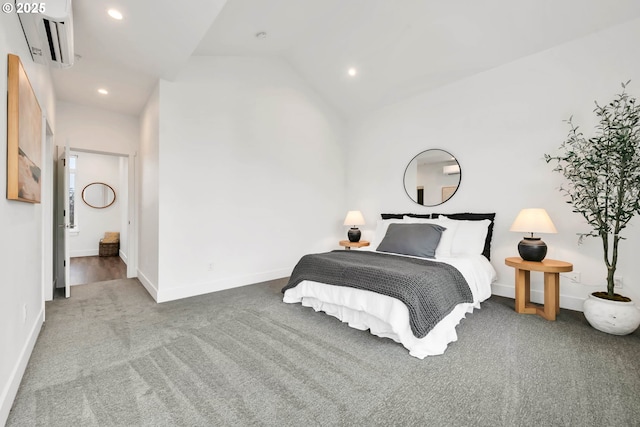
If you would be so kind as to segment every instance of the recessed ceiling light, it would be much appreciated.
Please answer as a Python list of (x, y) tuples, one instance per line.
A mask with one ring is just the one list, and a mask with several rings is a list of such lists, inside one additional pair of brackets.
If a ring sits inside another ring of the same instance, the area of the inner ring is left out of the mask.
[(109, 9), (107, 12), (109, 16), (110, 16), (114, 19), (118, 20), (122, 20), (123, 18), (123, 16), (121, 12), (115, 9)]
[(348, 75), (353, 77), (354, 76), (357, 74), (357, 70), (353, 67), (348, 69)]
[(100, 88), (99, 90), (98, 88), (98, 93), (102, 94), (103, 95), (107, 95), (109, 93), (106, 89), (102, 88)]

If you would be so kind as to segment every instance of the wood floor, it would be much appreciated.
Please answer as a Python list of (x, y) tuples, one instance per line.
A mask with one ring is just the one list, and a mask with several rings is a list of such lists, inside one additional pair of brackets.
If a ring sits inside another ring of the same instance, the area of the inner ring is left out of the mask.
[(70, 285), (77, 285), (126, 278), (126, 265), (119, 256), (102, 257), (98, 256), (90, 256), (86, 257), (75, 257), (70, 259)]

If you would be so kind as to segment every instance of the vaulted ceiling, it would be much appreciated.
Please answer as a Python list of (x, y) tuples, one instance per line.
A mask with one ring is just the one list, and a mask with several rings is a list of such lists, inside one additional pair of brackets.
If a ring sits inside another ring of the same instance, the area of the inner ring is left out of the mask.
[[(52, 69), (57, 96), (61, 100), (100, 107), (128, 114), (139, 114), (158, 78), (172, 80), (192, 55), (275, 56), (289, 63), (329, 104), (346, 117), (357, 115), (567, 42), (640, 17), (640, 1), (636, 0), (340, 0), (191, 0), (187, 2), (160, 0), (73, 0), (76, 54), (82, 56), (71, 69)], [(118, 22), (106, 15), (109, 8), (119, 9), (125, 18)], [(110, 90), (107, 96), (96, 93), (99, 86)], [(346, 74), (349, 67), (356, 70), (356, 76)], [(262, 31), (267, 37), (256, 37)]]

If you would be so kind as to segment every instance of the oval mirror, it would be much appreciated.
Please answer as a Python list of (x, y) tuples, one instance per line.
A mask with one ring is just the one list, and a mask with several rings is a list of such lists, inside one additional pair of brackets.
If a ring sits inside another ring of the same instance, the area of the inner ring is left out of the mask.
[(85, 204), (93, 208), (102, 209), (112, 205), (115, 202), (116, 196), (114, 189), (107, 184), (98, 182), (87, 184), (82, 191), (82, 198)]
[(415, 202), (424, 206), (437, 206), (449, 200), (455, 193), (459, 186), (461, 178), (461, 173), (460, 166), (455, 157), (446, 151), (438, 149), (430, 149), (417, 154), (409, 163), (404, 174), (404, 185), (407, 195)]

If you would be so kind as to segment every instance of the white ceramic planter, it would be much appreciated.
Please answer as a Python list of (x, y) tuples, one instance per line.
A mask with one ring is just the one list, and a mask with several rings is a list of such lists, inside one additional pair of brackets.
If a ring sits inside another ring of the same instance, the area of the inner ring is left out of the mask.
[(587, 320), (591, 326), (600, 331), (616, 335), (626, 335), (635, 331), (640, 325), (640, 311), (633, 302), (621, 302), (604, 299), (589, 295), (583, 305), (583, 312)]

